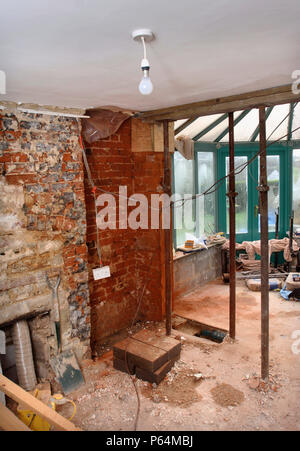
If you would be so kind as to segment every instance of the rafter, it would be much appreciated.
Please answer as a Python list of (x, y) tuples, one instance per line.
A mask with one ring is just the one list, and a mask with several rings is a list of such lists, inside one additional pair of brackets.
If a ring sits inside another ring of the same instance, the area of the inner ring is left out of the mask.
[(220, 117), (214, 121), (200, 132), (194, 137), (193, 138), (194, 141), (196, 141), (206, 134), (226, 119), (227, 119), (228, 115), (227, 112)]
[[(243, 112), (235, 119), (233, 123), (234, 127), (251, 111), (251, 109), (243, 111)], [(222, 132), (215, 140), (215, 142), (218, 142), (225, 136), (229, 133), (229, 126), (227, 126)]]
[(175, 136), (182, 132), (184, 130), (190, 125), (198, 119), (198, 116), (194, 117), (192, 117), (186, 121), (181, 125), (174, 130), (174, 132)]
[(287, 139), (289, 142), (292, 138), (292, 128), (293, 124), (294, 112), (296, 105), (296, 103), (291, 103), (290, 106), (290, 110), (288, 124), (287, 135)]
[[(258, 125), (252, 135), (250, 139), (250, 142), (255, 142), (256, 139), (259, 133), (259, 125)], [(271, 113), (274, 107), (275, 106), (272, 106), (268, 108), (266, 112), (266, 121), (267, 119)]]

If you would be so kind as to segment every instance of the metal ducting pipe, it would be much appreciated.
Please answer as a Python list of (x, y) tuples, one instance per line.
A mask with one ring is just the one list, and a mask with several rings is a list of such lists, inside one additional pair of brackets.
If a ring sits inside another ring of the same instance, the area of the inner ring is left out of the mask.
[(32, 350), (30, 334), (28, 325), (26, 320), (22, 320), (15, 323), (12, 327), (12, 333), (13, 341), (15, 349), (15, 355), (17, 372), (19, 381), (19, 385), (26, 390), (30, 391), (34, 389), (37, 383), (37, 381), (34, 366)]

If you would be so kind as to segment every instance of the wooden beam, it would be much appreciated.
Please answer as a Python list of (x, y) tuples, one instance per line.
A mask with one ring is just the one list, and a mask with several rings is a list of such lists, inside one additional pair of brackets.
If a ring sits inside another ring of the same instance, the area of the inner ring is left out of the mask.
[(293, 102), (300, 100), (300, 94), (296, 94), (292, 92), (292, 84), (260, 90), (224, 97), (218, 98), (182, 105), (138, 113), (135, 116), (148, 121), (169, 120), (176, 120), (183, 119), (194, 116), (202, 116), (223, 113), (238, 111), (263, 106), (269, 106)]
[(62, 431), (79, 431), (80, 429), (76, 427), (73, 423), (63, 417), (55, 411), (36, 398), (16, 384), (4, 376), (0, 374), (0, 391), (3, 391), (6, 395), (30, 410), (31, 410), (43, 418), (49, 423), (56, 429)]
[(15, 414), (0, 402), (0, 430), (9, 431), (31, 431)]

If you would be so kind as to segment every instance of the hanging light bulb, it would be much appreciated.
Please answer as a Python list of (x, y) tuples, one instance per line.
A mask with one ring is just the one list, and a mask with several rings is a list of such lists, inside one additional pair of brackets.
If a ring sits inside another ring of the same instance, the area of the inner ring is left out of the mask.
[(139, 90), (142, 95), (148, 95), (152, 93), (153, 89), (153, 85), (151, 81), (149, 76), (150, 66), (146, 53), (146, 48), (145, 41), (149, 42), (155, 37), (151, 31), (151, 30), (142, 29), (140, 30), (135, 30), (132, 34), (133, 39), (136, 40), (141, 39), (143, 46), (144, 52), (144, 56), (141, 63), (141, 68), (143, 72), (143, 76), (140, 82), (139, 86)]
[(148, 95), (152, 93), (153, 89), (153, 85), (151, 81), (149, 76), (149, 72), (150, 68), (148, 60), (144, 57), (141, 64), (141, 68), (143, 72), (143, 76), (141, 81), (139, 85), (139, 90), (142, 95)]

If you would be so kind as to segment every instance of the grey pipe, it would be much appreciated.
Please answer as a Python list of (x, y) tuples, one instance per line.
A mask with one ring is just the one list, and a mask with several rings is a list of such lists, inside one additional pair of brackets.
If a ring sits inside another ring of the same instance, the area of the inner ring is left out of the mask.
[(30, 334), (28, 325), (26, 320), (22, 320), (14, 323), (12, 327), (12, 333), (13, 341), (15, 349), (15, 355), (17, 372), (19, 381), (19, 385), (26, 390), (30, 391), (34, 389), (37, 383), (37, 381), (34, 366), (32, 350)]

